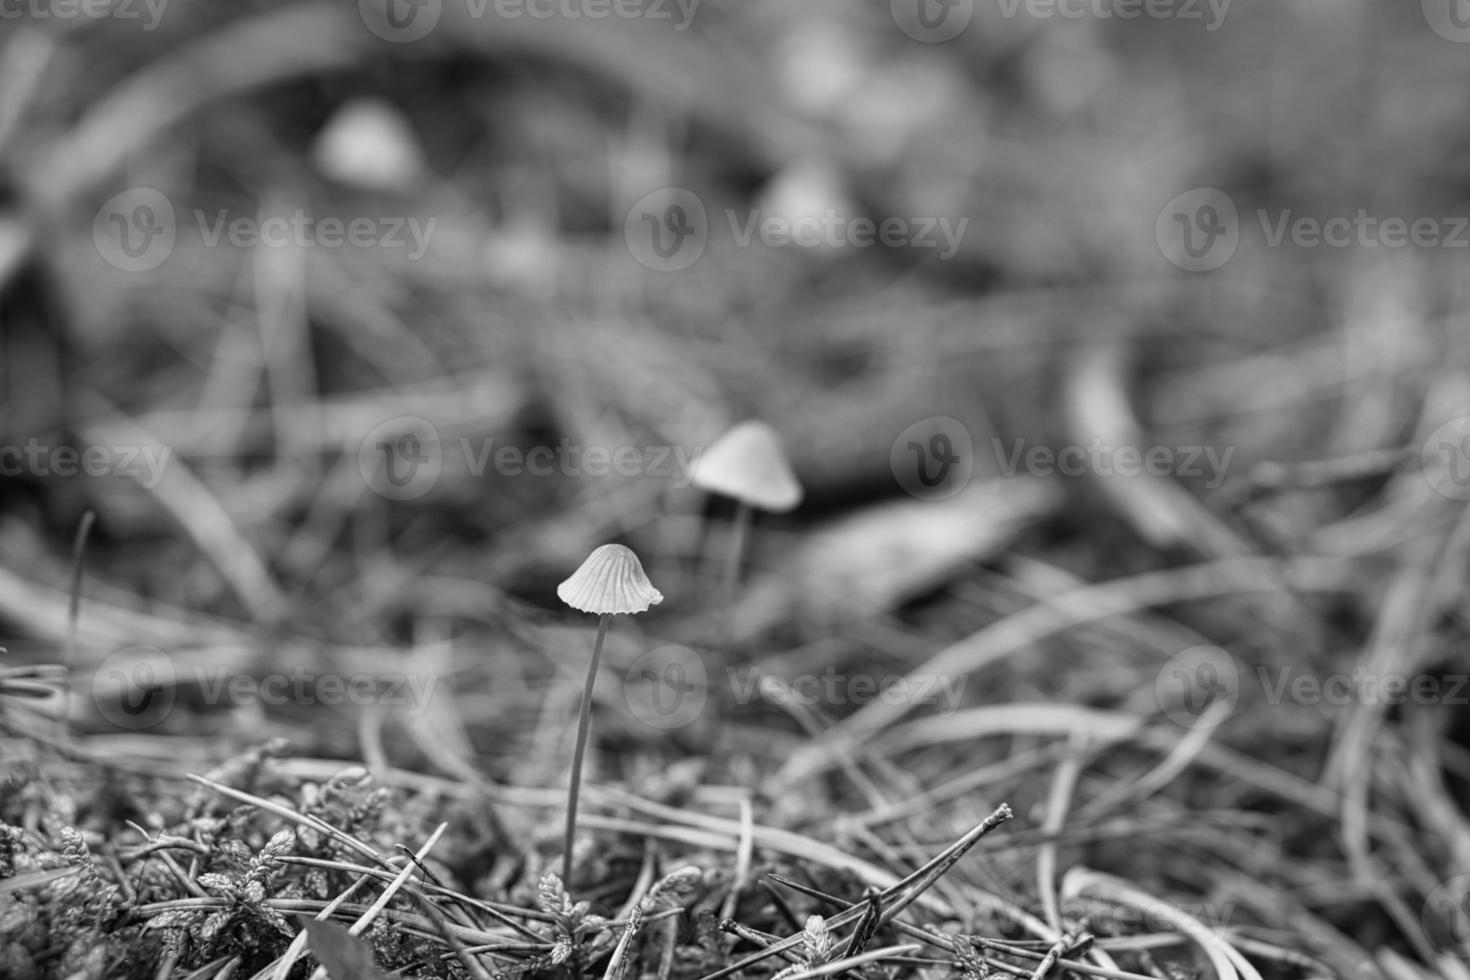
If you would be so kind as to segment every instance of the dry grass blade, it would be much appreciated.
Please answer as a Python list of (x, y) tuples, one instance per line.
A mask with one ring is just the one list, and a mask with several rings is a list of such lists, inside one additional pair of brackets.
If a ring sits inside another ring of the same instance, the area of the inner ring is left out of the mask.
[(1083, 868), (1077, 867), (1069, 870), (1063, 879), (1062, 890), (1064, 896), (1071, 897), (1091, 892), (1109, 901), (1147, 911), (1185, 934), (1202, 948), (1213, 967), (1219, 980), (1263, 980), (1242, 954), (1233, 948), (1220, 936), (1191, 915), (1166, 904), (1122, 880)]
[[(370, 907), (363, 912), (345, 932), (352, 937), (358, 937), (387, 906), (392, 900), (394, 896), (417, 870), (417, 863), (407, 863), (382, 892)], [(415, 855), (416, 861), (422, 861), (429, 853), (448, 827), (441, 823)], [(314, 980), (322, 980), (326, 975), (326, 966), (321, 966), (313, 974)]]
[[(1221, 559), (1250, 555), (1256, 551), (1178, 483), (1145, 470), (1127, 475), (1117, 472), (1089, 474), (1115, 508), (1152, 545), (1163, 548), (1188, 544), (1206, 557)], [(1126, 342), (1120, 339), (1088, 346), (1074, 353), (1065, 391), (1074, 442), (1079, 446), (1133, 447), (1141, 454), (1151, 443), (1128, 402), (1126, 373), (1128, 368)], [(1223, 466), (1227, 466), (1233, 450), (1227, 450)]]
[(211, 102), (234, 93), (349, 64), (365, 56), (369, 50), (362, 33), (342, 11), (325, 4), (313, 3), (247, 18), (201, 38), (136, 74), (95, 105), (71, 134), (36, 157), (27, 174), (36, 189), (52, 200), (67, 201), (90, 192), (126, 160), (166, 131)]
[(14, 876), (0, 881), (0, 894), (22, 891), (32, 888), (38, 888), (79, 873), (81, 869), (70, 867), (31, 872)]
[(1045, 480), (1012, 479), (977, 482), (952, 498), (939, 501), (904, 501), (876, 505), (820, 527), (794, 548), (781, 567), (753, 581), (732, 613), (736, 643), (749, 642), (795, 614), (822, 623), (836, 623), (852, 617), (871, 618), (931, 589), (953, 577), (957, 570), (991, 557), (1030, 528), (1056, 512), (1064, 500), (1059, 487)]
[[(916, 900), (981, 839), (1012, 816), (1008, 807), (1002, 805), (988, 817), (928, 863), (883, 891), (882, 898), (893, 902), (885, 906), (883, 921), (887, 922)], [(799, 934), (781, 941), (706, 975), (701, 980), (716, 980), (733, 975), (773, 955), (791, 950), (801, 944), (803, 937)], [(866, 913), (868, 902), (860, 902), (827, 919), (828, 927), (839, 928), (857, 922)]]
[[(964, 957), (962, 950), (969, 941), (960, 936), (958, 946), (953, 937), (947, 938), (933, 930), (920, 928), (900, 919), (894, 919), (890, 924), (895, 930), (958, 956), (963, 963)], [(1145, 975), (1119, 969), (1105, 961), (1101, 966), (1068, 959), (1055, 959), (1055, 964), (1082, 975), (1109, 978), (1113, 980), (1149, 980)], [(1081, 941), (1066, 942), (1052, 939), (1053, 935), (1042, 922), (1033, 919), (1028, 922), (1025, 914), (1013, 909), (1012, 920), (1045, 939), (1054, 949), (1059, 943), (1065, 951), (1088, 946), (1090, 936)], [(1044, 961), (1050, 954), (999, 941), (983, 940), (983, 945), (992, 952), (1014, 958)], [(773, 875), (781, 883), (803, 893), (838, 906), (842, 905), (841, 900), (809, 886)], [(985, 957), (986, 964), (1014, 969), (1014, 965), (1002, 962), (996, 957)], [(995, 902), (996, 910), (1003, 911), (1002, 903)], [(1093, 948), (1091, 953), (1100, 954), (1100, 950)]]
[[(161, 506), (174, 517), (230, 584), (241, 601), (262, 621), (268, 622), (281, 614), (284, 598), (258, 550), (242, 533), (235, 520), (213, 491), (179, 459), (173, 459), (161, 469), (161, 477), (152, 491)], [(82, 425), (83, 436), (92, 444), (99, 446), (126, 445), (137, 446), (157, 459), (168, 460), (172, 449), (135, 422), (108, 405), (108, 416)], [(98, 395), (88, 401), (105, 404)]]
[(922, 948), (916, 944), (904, 944), (867, 951), (863, 954), (846, 957), (806, 969), (800, 969), (790, 973), (783, 971), (780, 975), (783, 980), (807, 980), (811, 978), (834, 975), (867, 964), (910, 955)]
[[(1014, 614), (939, 652), (908, 675), (957, 677), (973, 673), (1003, 657), (1014, 654), (1045, 637), (1080, 624), (1127, 614), (1164, 603), (1274, 589), (1272, 581), (1280, 575), (1302, 590), (1332, 590), (1345, 588), (1346, 564), (1328, 559), (1279, 562), (1262, 559), (1244, 559), (1202, 564), (1188, 569), (1173, 569), (1082, 588)], [(876, 734), (911, 710), (912, 703), (876, 700), (841, 722), (825, 736), (793, 755), (781, 772), (780, 784), (792, 785), (827, 767), (838, 745), (848, 748)]]
[(632, 945), (642, 926), (642, 910), (635, 906), (632, 910), (603, 976), (603, 980), (624, 980), (632, 964)]
[(309, 814), (303, 814), (277, 802), (247, 793), (194, 774), (189, 774), (189, 780), (225, 796), (274, 814), (288, 821), (330, 836), (346, 847), (386, 867), (388, 863), (376, 850), (354, 837)]

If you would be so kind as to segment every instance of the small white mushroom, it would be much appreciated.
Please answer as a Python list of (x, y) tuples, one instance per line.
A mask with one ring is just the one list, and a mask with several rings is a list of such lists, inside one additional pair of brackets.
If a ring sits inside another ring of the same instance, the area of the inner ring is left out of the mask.
[(662, 601), (663, 596), (651, 583), (635, 553), (623, 545), (609, 544), (595, 549), (578, 569), (557, 587), (557, 595), (569, 606), (583, 612), (600, 614), (628, 614), (639, 613)]
[(662, 594), (652, 585), (635, 553), (623, 545), (609, 544), (595, 549), (574, 573), (558, 586), (557, 595), (573, 609), (600, 615), (599, 622), (581, 704), (569, 786), (564, 844), (562, 881), (570, 889), (571, 881), (576, 818), (583, 764), (590, 723), (591, 705), (604, 638), (613, 615), (643, 612), (663, 599)]
[(690, 475), (692, 484), (704, 490), (734, 499), (736, 506), (725, 574), (727, 596), (733, 593), (739, 574), (752, 508), (774, 513), (787, 513), (801, 504), (804, 492), (791, 467), (777, 433), (768, 425), (759, 421), (746, 421), (732, 428), (708, 447), (693, 464)]

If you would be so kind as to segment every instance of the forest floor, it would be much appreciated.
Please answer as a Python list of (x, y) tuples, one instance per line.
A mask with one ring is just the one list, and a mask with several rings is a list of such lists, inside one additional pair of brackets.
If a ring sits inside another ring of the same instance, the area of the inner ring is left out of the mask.
[[(861, 977), (1470, 980), (1470, 617), (1470, 280), (1467, 276), (1469, 34), (1438, 0), (1393, 11), (1365, 1), (1276, 5), (1090, 3), (457, 1), (76, 5), (38, 0), (0, 28), (0, 978), (184, 978), (348, 976)], [(571, 881), (562, 881), (562, 831), (577, 714), (598, 621), (559, 602), (556, 586), (608, 541), (633, 549), (663, 601), (611, 621), (596, 685)], [(743, 536), (734, 504), (690, 482), (703, 451), (747, 418), (775, 430), (805, 495), (788, 513), (757, 512)]]

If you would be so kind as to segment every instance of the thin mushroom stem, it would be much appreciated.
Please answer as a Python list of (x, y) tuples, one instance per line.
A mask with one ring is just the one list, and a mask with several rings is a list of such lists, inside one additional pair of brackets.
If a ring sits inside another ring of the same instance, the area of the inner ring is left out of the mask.
[(563, 868), (562, 878), (565, 887), (570, 888), (573, 862), (573, 849), (583, 764), (588, 736), (593, 695), (604, 638), (611, 621), (611, 613), (601, 613), (591, 660), (589, 664), (580, 710), (570, 779), (564, 841)]
[(727, 601), (733, 602), (739, 580), (743, 554), (751, 520), (751, 507), (743, 501), (737, 501), (731, 531), (731, 536), (724, 574), (724, 588)]

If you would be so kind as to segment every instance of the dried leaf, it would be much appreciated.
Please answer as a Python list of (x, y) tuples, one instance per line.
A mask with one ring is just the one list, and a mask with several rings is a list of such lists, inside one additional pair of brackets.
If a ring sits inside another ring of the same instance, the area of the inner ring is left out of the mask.
[(947, 581), (974, 563), (1001, 551), (1020, 534), (1061, 507), (1063, 496), (1060, 486), (1039, 478), (1010, 477), (973, 483), (955, 496), (942, 500), (902, 500), (880, 504), (854, 512), (813, 531), (786, 557), (782, 568), (752, 581), (734, 614), (742, 638), (755, 637), (795, 613), (818, 622), (830, 622), (853, 616), (869, 616), (892, 608)]
[(338, 923), (323, 920), (300, 918), (308, 936), (308, 944), (313, 955), (327, 971), (332, 980), (390, 980), (389, 975), (378, 967), (369, 944)]

